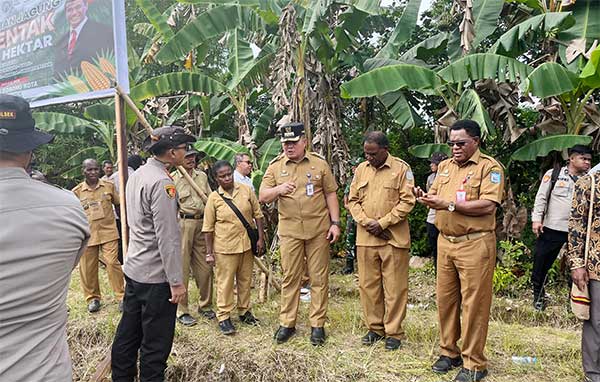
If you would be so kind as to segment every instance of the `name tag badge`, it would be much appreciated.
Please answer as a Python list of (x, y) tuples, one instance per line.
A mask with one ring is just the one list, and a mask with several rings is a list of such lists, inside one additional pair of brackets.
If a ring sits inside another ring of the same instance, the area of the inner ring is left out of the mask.
[(306, 195), (310, 197), (314, 195), (314, 187), (313, 183), (307, 183), (306, 186)]
[(284, 172), (280, 173), (281, 178), (282, 177), (285, 177), (289, 175), (288, 173)]

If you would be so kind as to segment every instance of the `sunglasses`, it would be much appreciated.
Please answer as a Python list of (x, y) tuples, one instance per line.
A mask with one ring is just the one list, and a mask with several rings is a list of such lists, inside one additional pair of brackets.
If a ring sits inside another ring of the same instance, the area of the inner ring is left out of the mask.
[(459, 147), (464, 147), (467, 143), (471, 142), (467, 140), (468, 141), (448, 141), (447, 144), (450, 147), (458, 146)]

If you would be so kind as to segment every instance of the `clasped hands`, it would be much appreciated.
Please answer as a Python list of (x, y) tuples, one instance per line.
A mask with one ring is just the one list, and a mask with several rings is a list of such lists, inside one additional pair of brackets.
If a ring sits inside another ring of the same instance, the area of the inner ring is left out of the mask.
[(447, 209), (449, 204), (446, 200), (440, 199), (436, 194), (428, 194), (424, 192), (419, 186), (413, 188), (413, 192), (416, 197), (418, 202), (432, 209), (439, 210)]
[(370, 220), (365, 227), (367, 231), (371, 234), (384, 240), (389, 240), (391, 239), (391, 235), (389, 231), (390, 230), (384, 230), (381, 226), (377, 220)]

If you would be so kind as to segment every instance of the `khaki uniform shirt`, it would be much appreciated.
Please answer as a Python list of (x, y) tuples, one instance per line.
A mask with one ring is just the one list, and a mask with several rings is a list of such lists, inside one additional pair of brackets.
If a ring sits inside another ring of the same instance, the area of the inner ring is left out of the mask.
[[(413, 191), (414, 178), (409, 164), (389, 154), (384, 164), (379, 168), (375, 168), (365, 161), (357, 167), (350, 189), (349, 202), (349, 208), (357, 224), (357, 233), (356, 246), (379, 246), (389, 244), (398, 248), (410, 248), (410, 235), (407, 217), (415, 204), (415, 198)], [(387, 229), (391, 234), (391, 239), (387, 241), (368, 233), (365, 227), (370, 220), (377, 220), (383, 229)]]
[[(466, 163), (460, 165), (451, 158), (439, 163), (437, 174), (429, 193), (434, 194), (446, 201), (456, 201), (456, 192), (460, 189), (463, 182), (467, 201), (478, 200), (490, 200), (499, 205), (503, 198), (505, 178), (503, 167), (493, 158), (483, 154), (478, 149)], [(466, 216), (456, 211), (452, 212), (445, 210), (437, 210), (435, 224), (439, 231), (445, 235), (454, 236), (460, 236), (470, 233), (494, 230), (496, 222), (495, 211), (489, 215), (479, 216)]]
[[(436, 210), (432, 208), (428, 209), (428, 213), (426, 221), (427, 223), (434, 224), (435, 222), (435, 216)], [(428, 177), (426, 181), (426, 191), (429, 191), (436, 177), (436, 173), (431, 173)]]
[(585, 258), (585, 253), (588, 225), (588, 215), (590, 210), (591, 188), (591, 181), (592, 177), (588, 175), (580, 178), (576, 183), (574, 189), (574, 194), (570, 216), (568, 223), (567, 258), (570, 265), (571, 269), (581, 268), (585, 266), (587, 268), (590, 279), (600, 281), (600, 226), (597, 219), (600, 215), (600, 174), (596, 173), (594, 177), (595, 181), (595, 196), (592, 202), (592, 226), (590, 231), (588, 259), (586, 265)]
[(254, 219), (258, 219), (263, 217), (260, 205), (255, 194), (249, 186), (242, 184), (234, 183), (233, 193), (231, 195), (226, 192), (220, 187), (209, 195), (204, 215), (202, 232), (213, 232), (213, 249), (215, 253), (224, 254), (238, 254), (251, 250), (251, 245), (249, 237), (245, 228), (233, 210), (223, 200), (220, 195), (232, 200), (234, 204), (242, 214), (248, 223), (255, 227)]
[[(174, 180), (178, 195), (179, 212), (184, 214), (193, 215), (198, 215), (202, 216), (204, 212), (205, 204), (203, 200), (178, 170), (173, 175)], [(211, 192), (207, 176), (204, 172), (193, 169), (191, 177), (194, 181), (204, 193), (207, 198)]]
[(14, 382), (19, 381), (72, 381), (71, 359), (67, 342), (67, 309), (66, 300), (72, 273), (84, 251), (90, 236), (88, 222), (79, 200), (69, 191), (33, 179), (21, 168), (0, 168), (0, 292), (0, 373), (0, 381)]
[(91, 233), (91, 237), (88, 244), (90, 246), (100, 245), (111, 241), (118, 240), (119, 234), (117, 229), (113, 205), (119, 205), (119, 196), (115, 189), (114, 184), (108, 181), (99, 180), (95, 188), (91, 188), (85, 181), (79, 184), (72, 190), (79, 199), (87, 216)]
[[(318, 154), (307, 152), (304, 158), (297, 162), (289, 160), (285, 154), (281, 154), (271, 162), (262, 179), (261, 187), (275, 187), (289, 181), (295, 183), (296, 187), (294, 193), (279, 196), (278, 201), (279, 220), (278, 235), (304, 240), (311, 239), (327, 231), (330, 226), (330, 218), (326, 203), (325, 194), (337, 191), (337, 185), (330, 168), (326, 161)], [(313, 184), (314, 192), (312, 196), (307, 195), (308, 174)]]
[(555, 230), (566, 232), (568, 231), (568, 221), (571, 208), (571, 202), (575, 186), (576, 177), (571, 177), (568, 172), (568, 168), (564, 165), (560, 170), (555, 186), (552, 191), (549, 202), (547, 203), (548, 192), (551, 182), (552, 170), (548, 170), (543, 177), (535, 199), (534, 207), (532, 213), (532, 221), (537, 222), (543, 222), (543, 226)]
[(154, 158), (150, 158), (145, 165), (139, 168), (128, 181), (126, 187), (127, 213), (130, 240), (123, 270), (126, 275), (137, 282), (155, 284), (167, 282), (171, 285), (182, 284), (181, 234), (177, 216), (177, 198), (175, 186), (164, 164)]

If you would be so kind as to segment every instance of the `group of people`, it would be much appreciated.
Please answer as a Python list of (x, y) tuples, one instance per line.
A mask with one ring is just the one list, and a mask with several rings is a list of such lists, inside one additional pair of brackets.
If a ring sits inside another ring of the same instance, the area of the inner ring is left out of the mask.
[[(125, 190), (129, 239), (122, 267), (117, 252), (119, 238), (114, 208), (119, 202), (117, 187), (104, 164), (105, 179), (101, 179), (99, 165), (94, 159), (83, 162), (84, 181), (70, 192), (31, 179), (26, 172), (35, 148), (52, 140), (52, 136), (37, 130), (26, 100), (0, 94), (0, 214), (7, 225), (0, 232), (3, 256), (0, 260), (0, 287), (9, 292), (0, 295), (0, 331), (5, 357), (0, 358), (0, 376), (12, 381), (71, 380), (70, 360), (66, 340), (66, 299), (71, 271), (79, 264), (82, 285), (90, 313), (99, 310), (98, 261), (102, 259), (122, 314), (112, 346), (112, 381), (133, 381), (138, 374), (142, 381), (163, 380), (176, 324), (193, 325), (197, 322), (190, 312), (187, 289), (191, 273), (199, 290), (198, 315), (218, 321), (219, 330), (227, 336), (237, 332), (231, 316), (236, 308), (240, 323), (254, 326), (260, 321), (251, 313), (250, 290), (254, 258), (265, 251), (264, 223), (260, 203), (277, 203), (282, 276), (279, 324), (273, 339), (280, 345), (295, 335), (303, 277), (308, 277), (311, 289), (309, 342), (316, 347), (325, 344), (329, 288), (330, 245), (340, 238), (341, 228), (336, 181), (325, 158), (307, 150), (307, 141), (302, 123), (290, 123), (279, 128), (283, 152), (269, 164), (256, 195), (251, 177), (252, 161), (246, 153), (235, 156), (235, 168), (228, 161), (217, 161), (211, 169), (219, 187), (212, 192), (205, 172), (196, 169), (198, 153), (189, 145), (197, 139), (176, 126), (157, 127), (145, 140), (142, 148), (151, 155), (145, 164), (131, 171)], [(448, 142), (453, 156), (447, 159), (438, 154), (431, 161), (435, 176), (428, 180), (425, 191), (416, 186), (411, 168), (405, 161), (390, 154), (388, 137), (381, 131), (368, 131), (363, 140), (364, 161), (357, 165), (344, 202), (356, 223), (356, 253), (361, 306), (367, 331), (360, 342), (369, 347), (381, 342), (390, 352), (399, 348), (406, 335), (402, 325), (407, 309), (410, 236), (408, 216), (417, 202), (429, 207), (437, 239), (437, 303), (441, 351), (431, 370), (441, 374), (460, 367), (454, 381), (481, 381), (487, 374), (487, 360), (484, 354), (492, 296), (492, 281), (496, 258), (496, 213), (504, 194), (505, 174), (501, 163), (480, 151), (480, 128), (475, 121), (459, 120), (451, 127)], [(600, 331), (594, 319), (599, 316), (600, 280), (596, 270), (600, 251), (593, 249), (586, 264), (581, 240), (585, 241), (590, 179), (576, 163), (589, 163), (589, 152), (573, 147), (567, 168), (543, 178), (540, 193), (551, 199), (540, 212), (534, 209), (534, 230), (553, 244), (539, 244), (543, 248), (555, 248), (553, 231), (565, 227), (552, 225), (567, 188), (574, 194), (567, 241), (574, 282), (583, 287), (589, 282), (592, 302), (592, 319), (584, 325), (584, 368), (591, 381), (599, 380)], [(596, 249), (600, 241), (600, 228), (595, 224), (591, 241)], [(216, 282), (216, 315), (213, 309), (213, 275)], [(542, 301), (543, 283), (537, 287), (536, 302)], [(35, 233), (36, 245), (27, 245), (31, 231)], [(597, 195), (592, 206), (600, 211)]]

